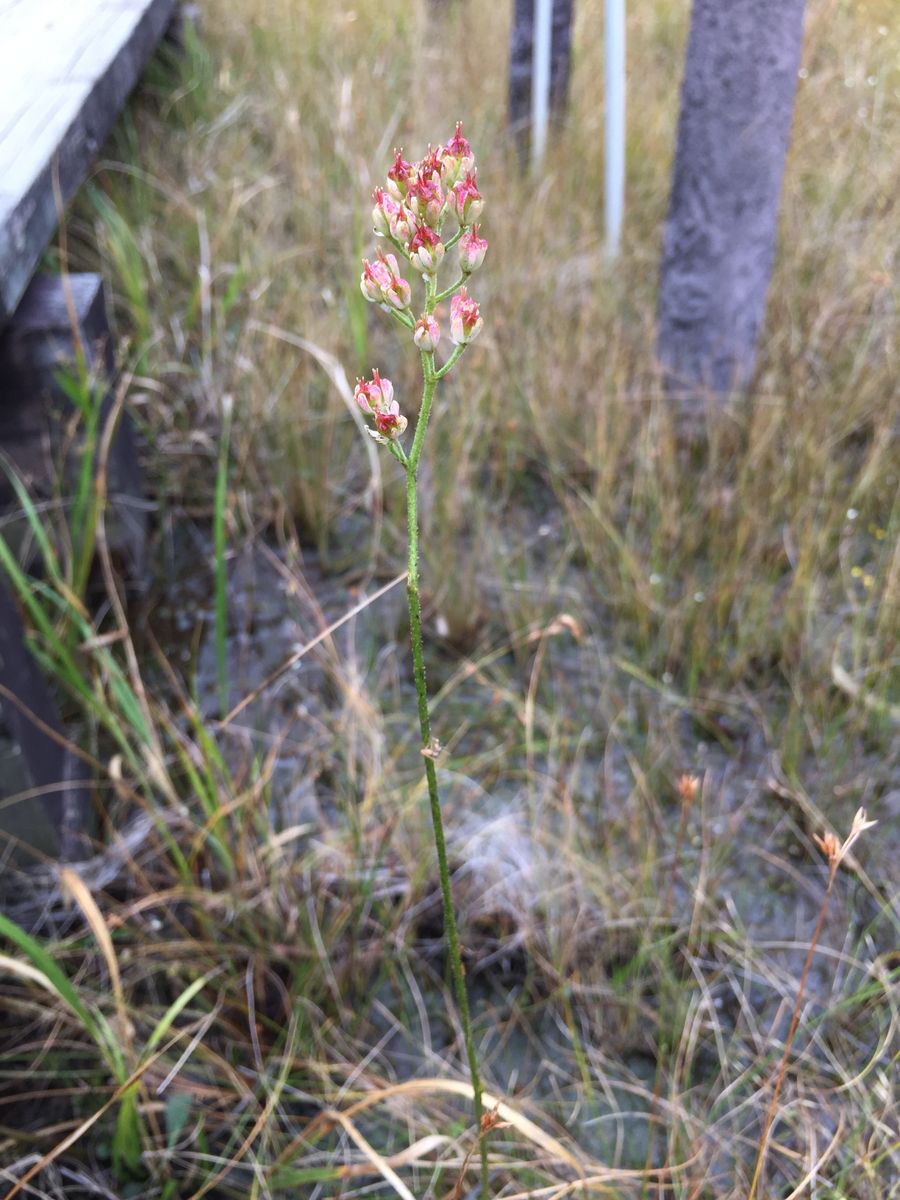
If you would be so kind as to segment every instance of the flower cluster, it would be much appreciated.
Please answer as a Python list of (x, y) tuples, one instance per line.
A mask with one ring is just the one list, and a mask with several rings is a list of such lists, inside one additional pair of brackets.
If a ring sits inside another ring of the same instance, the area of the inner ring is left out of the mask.
[(411, 288), (409, 283), (398, 274), (398, 265), (396, 256), (379, 251), (378, 261), (374, 264), (365, 259), (361, 283), (363, 294), (368, 300), (381, 303), (387, 309), (405, 310), (409, 308), (411, 297)]
[(393, 397), (393, 387), (390, 381), (381, 378), (376, 368), (371, 381), (357, 380), (354, 397), (360, 407), (365, 413), (374, 416), (376, 430), (382, 438), (395, 440), (404, 432), (407, 426), (407, 419), (400, 414), (399, 404)]
[[(477, 185), (477, 169), (471, 147), (458, 122), (453, 137), (444, 145), (429, 149), (420, 162), (407, 162), (399, 150), (386, 176), (385, 185), (374, 189), (372, 218), (375, 234), (390, 244), (394, 252), (379, 251), (374, 262), (364, 258), (360, 287), (366, 300), (379, 306), (410, 331), (416, 348), (422, 353), (426, 378), (439, 379), (452, 365), (463, 349), (478, 336), (484, 324), (477, 301), (469, 296), (465, 284), (484, 261), (488, 246), (477, 225), (485, 204)], [(375, 419), (375, 434), (382, 440), (396, 440), (407, 425), (394, 400), (391, 384), (375, 372), (371, 383), (358, 382), (355, 396), (361, 407)], [(441, 332), (435, 310), (440, 302), (450, 298), (450, 337), (455, 348), (446, 367), (436, 370), (432, 356), (440, 344)], [(454, 246), (458, 248), (459, 280), (449, 288), (438, 291), (437, 274)], [(417, 316), (413, 309), (412, 285), (401, 273), (404, 262), (423, 278), (425, 293), (423, 311)], [(451, 233), (444, 233), (445, 222), (452, 218)]]

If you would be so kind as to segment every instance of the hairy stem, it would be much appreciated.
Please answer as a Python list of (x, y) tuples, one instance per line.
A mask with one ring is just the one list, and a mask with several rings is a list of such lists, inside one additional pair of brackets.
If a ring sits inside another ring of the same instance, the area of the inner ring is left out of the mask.
[(434, 374), (434, 379), (439, 380), (445, 376), (454, 366), (466, 349), (466, 343), (461, 343), (455, 347), (446, 363), (438, 370)]
[(385, 305), (385, 308), (391, 317), (408, 329), (414, 329), (415, 325), (414, 317), (407, 311), (401, 311)]
[(461, 274), (458, 280), (452, 285), (435, 296), (435, 302), (439, 302), (451, 296), (461, 287), (466, 283), (467, 278), (467, 274)]
[(423, 755), (439, 870), (443, 907), (444, 925), (453, 981), (460, 1017), (473, 1090), (475, 1117), (478, 1130), (481, 1160), (482, 1196), (487, 1200), (489, 1181), (486, 1139), (482, 1133), (483, 1106), (481, 1081), (472, 1033), (468, 1000), (453, 903), (450, 876), (439, 796), (428, 706), (421, 623), (418, 558), (417, 468), (432, 402), (437, 385), (432, 354), (422, 354), (425, 381), (421, 407), (412, 448), (407, 465), (408, 575), (407, 587), (414, 672)]

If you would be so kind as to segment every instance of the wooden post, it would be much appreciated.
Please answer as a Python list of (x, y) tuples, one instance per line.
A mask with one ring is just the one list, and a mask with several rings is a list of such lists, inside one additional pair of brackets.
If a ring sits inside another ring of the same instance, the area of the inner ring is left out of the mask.
[(734, 389), (745, 389), (752, 377), (775, 249), (781, 185), (790, 130), (802, 42), (804, 0), (694, 0), (686, 56), (669, 214), (665, 231), (658, 320), (658, 355), (686, 426), (697, 426), (704, 413), (707, 395), (722, 399)]

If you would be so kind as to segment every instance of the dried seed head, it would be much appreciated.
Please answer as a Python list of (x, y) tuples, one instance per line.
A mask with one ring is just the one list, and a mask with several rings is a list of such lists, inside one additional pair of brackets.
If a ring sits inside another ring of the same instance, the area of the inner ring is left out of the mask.
[(841, 843), (835, 834), (828, 832), (821, 836), (815, 836), (815, 841), (823, 852), (831, 865), (836, 868), (847, 855), (863, 832), (875, 826), (877, 821), (868, 821), (865, 809), (859, 808), (854, 816), (850, 831), (846, 839)]
[(827, 831), (823, 836), (815, 835), (814, 839), (830, 864), (836, 864), (839, 860), (841, 846), (837, 836)]
[(429, 745), (420, 749), (420, 754), (424, 757), (437, 761), (442, 753), (443, 747), (438, 737), (433, 736), (430, 740)]
[(677, 784), (677, 789), (682, 801), (686, 805), (691, 805), (696, 798), (699, 788), (699, 776), (683, 773), (680, 777)]
[(510, 1127), (510, 1123), (502, 1120), (499, 1113), (500, 1105), (499, 1100), (494, 1108), (489, 1111), (482, 1114), (480, 1126), (480, 1132), (483, 1135), (494, 1129), (504, 1129)]
[(875, 826), (878, 822), (867, 820), (866, 812), (864, 808), (859, 808), (854, 816), (850, 831), (841, 848), (840, 857), (842, 860), (847, 854), (863, 832)]

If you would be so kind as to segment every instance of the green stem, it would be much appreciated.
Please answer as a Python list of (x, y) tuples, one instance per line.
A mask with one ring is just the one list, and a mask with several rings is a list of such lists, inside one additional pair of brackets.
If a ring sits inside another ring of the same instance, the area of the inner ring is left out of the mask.
[(466, 349), (466, 343), (461, 343), (456, 346), (445, 364), (433, 374), (435, 379), (439, 380), (445, 376), (454, 366)]
[(425, 381), (421, 408), (407, 468), (408, 570), (407, 587), (414, 672), (423, 755), (440, 877), (445, 930), (453, 981), (461, 1020), (473, 1091), (475, 1116), (479, 1140), (481, 1164), (482, 1196), (486, 1200), (489, 1194), (489, 1176), (486, 1138), (482, 1132), (483, 1105), (481, 1081), (472, 1033), (467, 993), (456, 924), (433, 750), (428, 704), (421, 624), (418, 558), (417, 468), (432, 403), (437, 384), (432, 354), (422, 354)]
[(434, 299), (435, 303), (439, 302), (453, 295), (459, 288), (465, 284), (468, 277), (466, 274), (462, 274), (458, 280), (451, 286), (436, 295)]
[(415, 321), (411, 314), (407, 311), (403, 311), (395, 309), (388, 305), (383, 306), (387, 312), (402, 325), (409, 329), (414, 329), (415, 325)]

